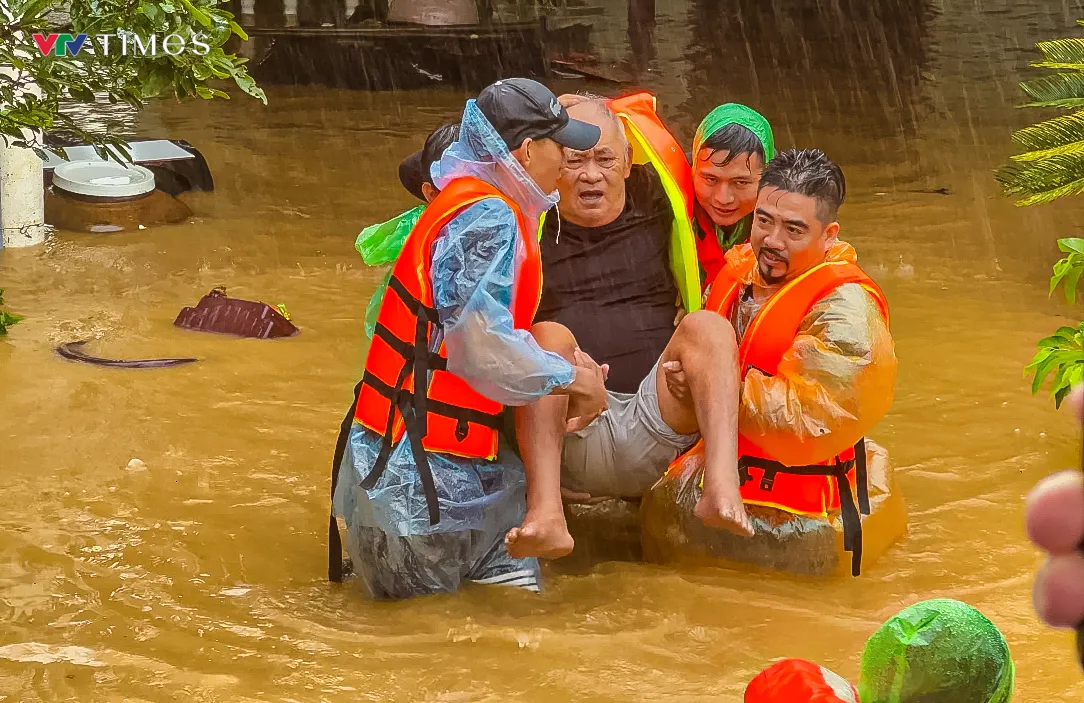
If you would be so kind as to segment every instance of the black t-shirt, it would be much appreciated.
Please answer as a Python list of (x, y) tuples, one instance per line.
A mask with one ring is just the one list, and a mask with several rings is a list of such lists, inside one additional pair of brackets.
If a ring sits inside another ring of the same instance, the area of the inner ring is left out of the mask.
[(562, 220), (558, 242), (558, 222), (553, 212), (547, 217), (542, 237), (543, 291), (536, 321), (553, 321), (564, 325), (574, 334), (580, 347), (599, 363), (611, 364), (607, 389), (632, 394), (650, 371), (673, 335), (678, 293), (669, 265), (669, 246), (673, 215), (656, 171), (650, 166), (634, 166), (626, 183), (626, 207), (619, 217), (608, 225), (588, 229)]

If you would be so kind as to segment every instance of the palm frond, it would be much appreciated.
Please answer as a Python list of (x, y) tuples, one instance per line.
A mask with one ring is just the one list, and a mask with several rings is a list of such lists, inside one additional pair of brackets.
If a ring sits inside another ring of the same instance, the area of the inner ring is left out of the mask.
[(1048, 61), (1040, 61), (1029, 64), (1033, 68), (1038, 68), (1061, 71), (1084, 71), (1084, 63), (1071, 63)]
[(1070, 98), (1051, 101), (1026, 103), (1018, 106), (1022, 108), (1046, 108), (1067, 109), (1076, 110), (1084, 108), (1084, 97), (1080, 98)]
[(1040, 161), (1058, 155), (1067, 155), (1080, 154), (1084, 157), (1084, 141), (1080, 141), (1042, 150), (1030, 151), (1020, 154), (1014, 155), (1010, 157), (1014, 162), (1025, 163)]
[(1020, 206), (1025, 206), (1048, 203), (1059, 198), (1084, 192), (1084, 152), (1072, 154), (1059, 154), (1040, 161), (1012, 164), (1004, 167), (997, 173), (997, 179), (1007, 194), (1027, 196), (1016, 202)]
[(1037, 48), (1044, 54), (1047, 62), (1060, 64), (1081, 65), (1084, 69), (1084, 37), (1071, 37), (1036, 43)]
[[(1078, 107), (1084, 104), (1084, 73), (1060, 73), (1059, 74), (1021, 83), (1020, 87), (1034, 102), (1028, 106), (1041, 107)], [(1074, 103), (1069, 106), (1065, 103)]]
[(1084, 111), (1060, 116), (1025, 127), (1015, 132), (1012, 136), (1013, 141), (1030, 151), (1035, 151), (1055, 148), (1077, 142), (1084, 141)]

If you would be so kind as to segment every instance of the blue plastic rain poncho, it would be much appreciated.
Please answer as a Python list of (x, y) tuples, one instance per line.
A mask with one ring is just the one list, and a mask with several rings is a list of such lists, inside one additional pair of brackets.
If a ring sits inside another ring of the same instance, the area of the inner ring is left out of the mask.
[[(494, 462), (431, 453), (429, 460), (437, 491), (441, 520), (430, 526), (425, 498), (409, 442), (405, 437), (392, 450), (386, 469), (373, 489), (365, 490), (359, 484), (375, 464), (383, 438), (355, 422), (342, 463), (334, 503), (335, 513), (347, 519), (347, 545), (355, 571), (371, 596), (397, 598), (456, 589), (463, 580), (537, 587), (537, 561), (509, 558), (502, 545), (505, 532), (521, 523), (525, 510), (525, 477), (519, 460), (503, 440)], [(504, 405), (523, 406), (536, 401), (575, 379), (573, 366), (558, 355), (542, 350), (526, 330), (515, 330), (510, 310), (515, 272), (525, 253), (518, 244), (517, 219), (511, 208), (497, 199), (486, 199), (467, 208), (446, 226), (433, 247), (431, 272), (435, 306), (440, 314), (441, 326), (430, 345), (436, 351), (443, 335), (448, 358), (448, 370), (466, 380), (475, 390)], [(472, 176), (495, 186), (518, 204), (533, 231), (541, 214), (556, 204), (558, 194), (546, 195), (534, 183), (472, 100), (465, 107), (459, 138), (432, 167), (433, 182), (441, 189), (457, 177)]]

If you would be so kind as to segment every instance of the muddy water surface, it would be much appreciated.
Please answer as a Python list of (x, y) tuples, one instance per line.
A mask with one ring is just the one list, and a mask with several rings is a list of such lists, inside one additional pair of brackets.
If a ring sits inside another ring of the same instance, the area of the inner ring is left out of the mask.
[[(604, 563), (586, 575), (550, 575), (544, 597), (482, 589), (405, 604), (375, 604), (324, 582), (328, 468), (336, 429), (364, 360), (363, 310), (381, 272), (363, 268), (351, 245), (360, 227), (414, 205), (395, 180), (395, 166), (433, 126), (461, 110), (463, 94), (453, 91), (374, 95), (307, 89), (271, 89), (269, 108), (246, 102), (154, 106), (139, 121), (140, 134), (186, 138), (204, 151), (216, 178), (217, 192), (183, 196), (197, 216), (183, 225), (104, 236), (60, 232), (45, 249), (0, 252), (0, 281), (10, 308), (28, 316), (0, 346), (0, 701), (307, 701), (328, 700), (541, 701), (738, 700), (746, 682), (775, 656), (809, 657), (856, 679), (861, 646), (878, 624), (904, 605), (936, 595), (959, 598), (978, 606), (1004, 630), (1017, 660), (1019, 700), (1076, 701), (1084, 692), (1067, 635), (1044, 629), (1030, 611), (1030, 580), (1039, 559), (1023, 538), (1021, 497), (1038, 478), (1077, 459), (1075, 432), (1046, 397), (1032, 398), (1022, 372), (1036, 342), (1073, 312), (1044, 293), (1056, 235), (1071, 232), (1081, 213), (1074, 203), (1021, 212), (999, 196), (991, 172), (1011, 150), (1006, 135), (1028, 117), (1014, 112), (1015, 82), (1033, 41), (1069, 32), (1078, 6), (1006, 2), (951, 8), (902, 1), (842, 23), (816, 4), (785, 18), (745, 1), (721, 20), (714, 3), (680, 3), (660, 14), (658, 59), (643, 81), (665, 97), (664, 111), (687, 136), (708, 106), (730, 99), (756, 103), (774, 121), (781, 146), (820, 146), (843, 165), (851, 188), (842, 216), (844, 234), (889, 295), (901, 369), (895, 407), (873, 436), (890, 450), (911, 514), (910, 535), (859, 579), (817, 581), (716, 570), (678, 571), (637, 564)], [(178, 311), (219, 284), (238, 297), (285, 303), (303, 333), (293, 340), (264, 342), (187, 333), (170, 326)], [(52, 348), (75, 339), (92, 339), (88, 352), (117, 357), (196, 356), (200, 364), (160, 371), (116, 371), (64, 362)], [(612, 53), (622, 54), (622, 33), (612, 31)]]

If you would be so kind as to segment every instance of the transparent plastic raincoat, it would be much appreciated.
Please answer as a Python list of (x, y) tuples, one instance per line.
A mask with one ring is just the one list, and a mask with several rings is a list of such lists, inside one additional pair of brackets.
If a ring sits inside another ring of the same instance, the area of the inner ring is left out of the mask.
[[(768, 376), (752, 368), (742, 382), (739, 428), (749, 439), (772, 452), (776, 459), (791, 466), (829, 459), (856, 443), (884, 417), (893, 402), (897, 364), (889, 328), (872, 297), (857, 284), (844, 284), (815, 304), (806, 316), (790, 349), (782, 356), (776, 376)], [(838, 241), (828, 252), (825, 260), (857, 263), (857, 255), (852, 245)], [(734, 321), (739, 337), (756, 310), (750, 302), (739, 301)], [(751, 244), (732, 248), (725, 257), (730, 265), (754, 258)], [(755, 265), (745, 282), (764, 287)]]
[[(461, 580), (492, 581), (504, 573), (538, 569), (534, 560), (512, 560), (503, 549), (504, 533), (521, 522), (525, 511), (525, 480), (522, 466), (509, 446), (502, 443), (495, 461), (430, 454), (428, 459), (436, 484), (441, 520), (430, 526), (425, 498), (409, 443), (405, 437), (393, 448), (385, 471), (372, 490), (361, 489), (359, 484), (375, 464), (383, 438), (355, 423), (344, 455), (334, 502), (335, 513), (347, 519), (347, 545), (355, 571), (379, 596), (404, 597), (427, 592), (455, 590)], [(488, 198), (468, 207), (446, 226), (433, 247), (431, 273), (435, 305), (443, 327), (433, 336), (432, 350), (445, 341), (449, 371), (466, 380), (475, 390), (504, 405), (520, 406), (532, 403), (574, 380), (574, 368), (558, 355), (542, 350), (527, 331), (514, 329), (511, 311), (515, 270), (525, 254), (518, 245), (516, 216), (504, 202)], [(555, 205), (558, 196), (543, 193), (509, 151), (503, 141), (471, 99), (464, 110), (459, 138), (432, 167), (433, 180), (440, 190), (457, 177), (472, 176), (493, 185), (517, 203), (533, 228), (541, 214)]]
[[(830, 460), (862, 439), (885, 416), (893, 400), (897, 363), (889, 328), (872, 296), (857, 283), (845, 283), (824, 297), (806, 314), (790, 347), (784, 352), (774, 377), (752, 367), (741, 383), (738, 416), (739, 431), (778, 461), (794, 467)], [(758, 535), (749, 539), (706, 527), (692, 515), (703, 490), (704, 448), (702, 440), (676, 461), (645, 497), (642, 511), (645, 551), (652, 559), (667, 559), (670, 553), (702, 554), (755, 563), (798, 573), (819, 574), (836, 572), (843, 559), (834, 533), (843, 529), (840, 515), (800, 515), (757, 505), (747, 506)], [(888, 464), (871, 442), (867, 442), (868, 484), (873, 513), (882, 513), (873, 543), (881, 546), (864, 550), (869, 561), (906, 529), (901, 512), (883, 511), (893, 490)], [(750, 297), (740, 295), (730, 318), (740, 339), (759, 308)], [(743, 271), (753, 257), (750, 244), (732, 248), (726, 255), (728, 263)], [(840, 241), (828, 251), (826, 260), (857, 263), (853, 247)], [(765, 287), (754, 265), (742, 283)]]

